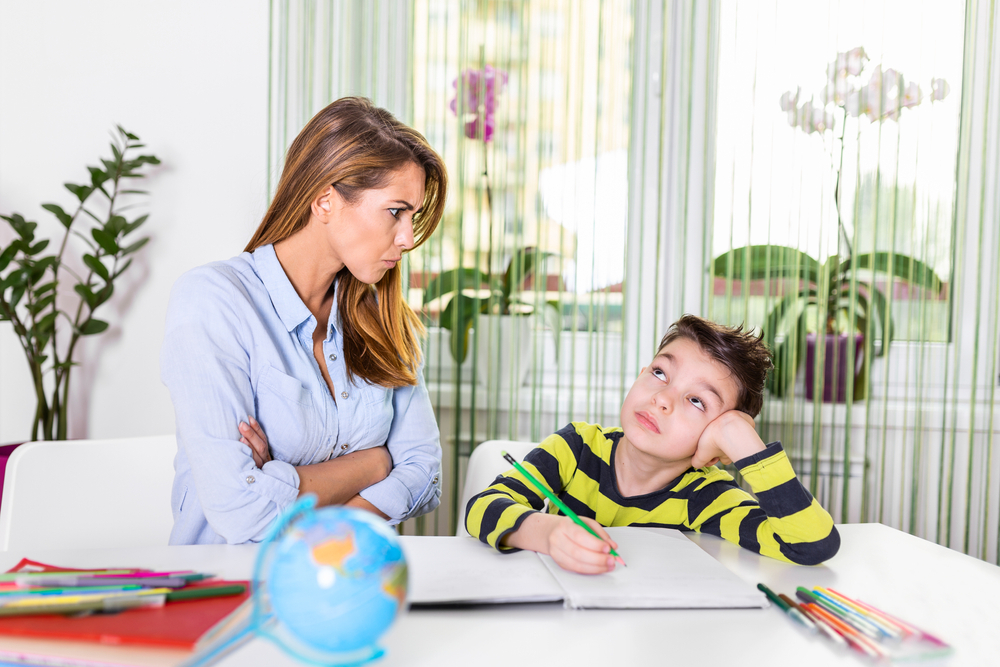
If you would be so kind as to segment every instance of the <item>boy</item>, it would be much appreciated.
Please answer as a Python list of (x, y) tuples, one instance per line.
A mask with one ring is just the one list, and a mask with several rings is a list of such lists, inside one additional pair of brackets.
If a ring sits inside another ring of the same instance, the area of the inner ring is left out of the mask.
[[(609, 429), (581, 422), (572, 423), (546, 439), (526, 456), (523, 465), (601, 535), (601, 541), (551, 507), (543, 514), (544, 497), (515, 470), (505, 473), (468, 503), (466, 523), (470, 534), (503, 552), (526, 549), (549, 554), (562, 568), (582, 574), (611, 571), (616, 564), (608, 550), (617, 546), (601, 526), (657, 526), (711, 533), (767, 556), (799, 564), (817, 564), (835, 555), (841, 543), (831, 517), (799, 483), (779, 442), (765, 445), (755, 430), (753, 418), (760, 412), (765, 376), (772, 366), (770, 353), (759, 337), (686, 314), (669, 328), (649, 366), (642, 369), (621, 406), (621, 427)], [(737, 486), (730, 475), (713, 464), (734, 462), (758, 499)]]

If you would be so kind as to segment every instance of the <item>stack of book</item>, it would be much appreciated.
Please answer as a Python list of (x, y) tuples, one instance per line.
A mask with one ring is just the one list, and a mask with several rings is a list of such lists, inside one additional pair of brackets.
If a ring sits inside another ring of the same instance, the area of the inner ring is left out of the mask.
[(215, 579), (212, 575), (191, 571), (154, 572), (141, 569), (77, 570), (24, 560), (5, 574), (0, 574), (0, 663), (77, 667), (99, 667), (124, 664), (155, 667), (177, 667), (241, 635), (250, 621), (250, 583)]

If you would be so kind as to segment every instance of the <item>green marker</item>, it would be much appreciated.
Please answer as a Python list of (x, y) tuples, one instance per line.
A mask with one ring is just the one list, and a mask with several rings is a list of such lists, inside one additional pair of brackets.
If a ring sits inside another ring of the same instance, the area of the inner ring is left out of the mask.
[[(562, 511), (565, 515), (592, 535), (603, 541), (603, 538), (599, 535), (562, 501), (505, 451), (501, 451), (501, 455), (532, 483), (536, 488), (544, 494), (546, 498)], [(614, 549), (610, 549), (610, 554), (619, 561), (622, 565), (627, 567), (624, 561)]]

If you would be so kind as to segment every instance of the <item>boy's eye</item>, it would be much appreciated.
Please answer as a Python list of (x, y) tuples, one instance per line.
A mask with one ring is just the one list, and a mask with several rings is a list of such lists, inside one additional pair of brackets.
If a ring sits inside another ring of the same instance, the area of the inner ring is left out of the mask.
[(395, 218), (398, 218), (398, 214), (403, 209), (399, 208), (391, 208), (387, 210), (391, 213), (390, 214)]
[(706, 409), (703, 403), (700, 398), (694, 397), (690, 397), (689, 400), (695, 407), (703, 411)]
[(652, 371), (652, 375), (657, 378), (665, 381), (666, 379), (665, 373), (662, 370), (658, 369), (653, 369)]

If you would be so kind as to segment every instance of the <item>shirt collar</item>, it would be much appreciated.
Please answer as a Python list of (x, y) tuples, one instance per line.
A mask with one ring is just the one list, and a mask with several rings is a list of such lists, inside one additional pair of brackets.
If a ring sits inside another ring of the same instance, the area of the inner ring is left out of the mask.
[[(311, 313), (299, 296), (282, 268), (272, 245), (268, 244), (257, 248), (252, 254), (257, 272), (261, 279), (273, 305), (286, 330), (291, 332), (311, 317)], [(331, 322), (336, 310), (336, 300), (334, 300), (334, 307), (331, 313)]]

